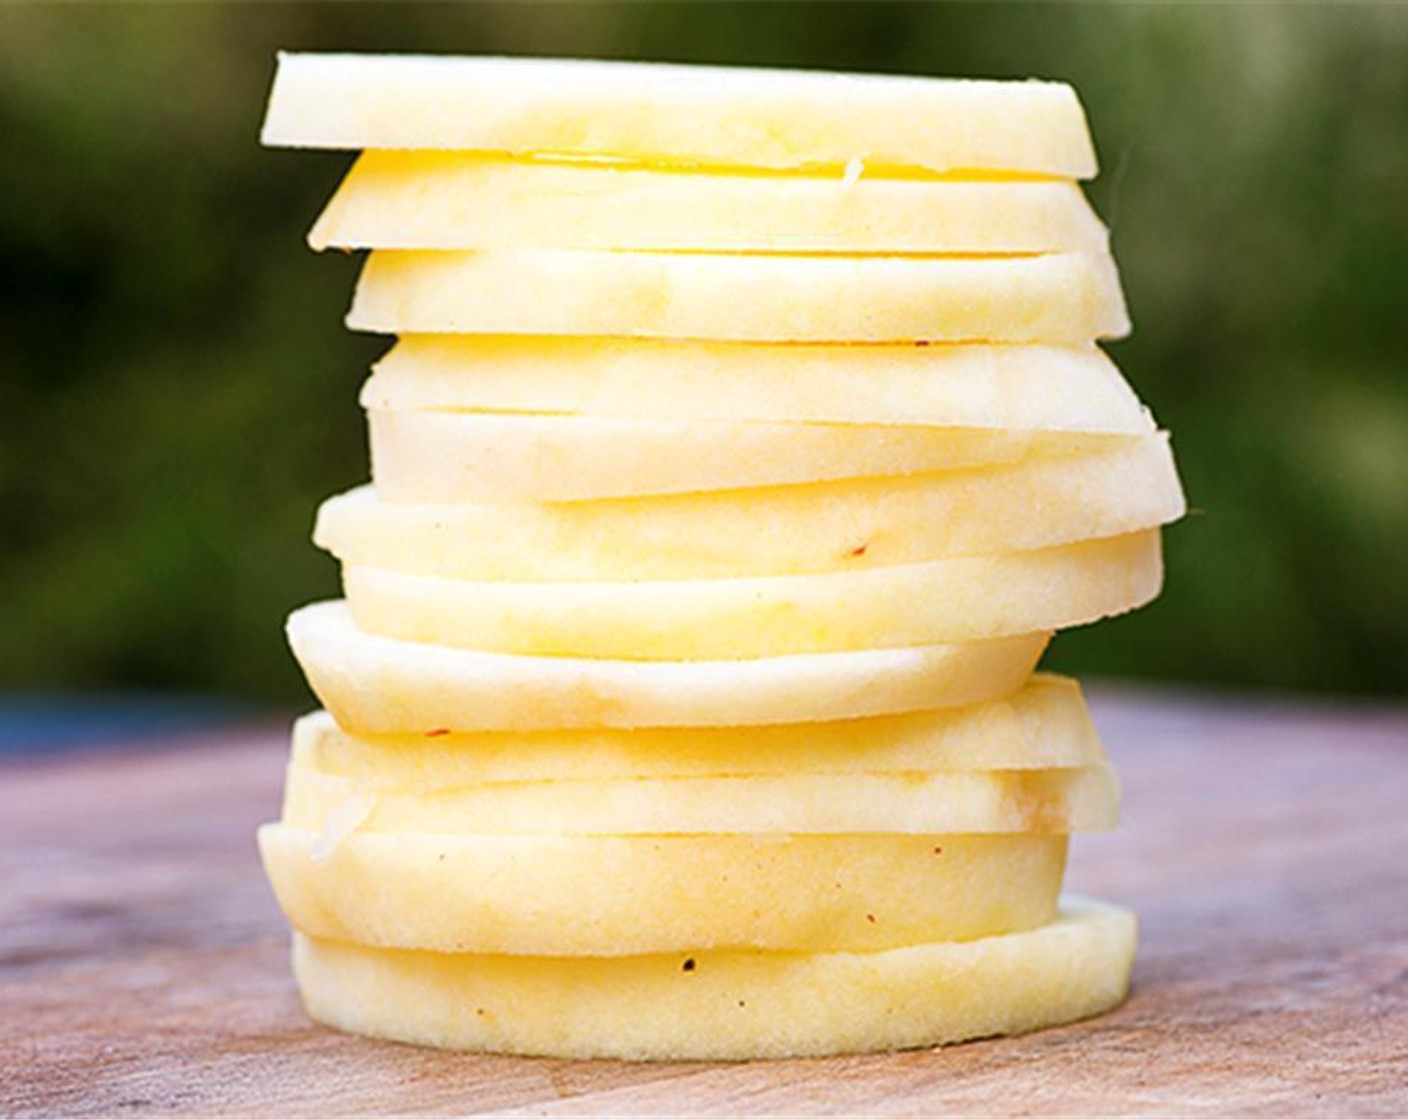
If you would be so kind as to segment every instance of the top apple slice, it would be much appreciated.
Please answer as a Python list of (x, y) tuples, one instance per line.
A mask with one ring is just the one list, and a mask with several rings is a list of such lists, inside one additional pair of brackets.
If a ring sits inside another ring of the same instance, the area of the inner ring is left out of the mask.
[(771, 169), (856, 168), (856, 161), (885, 175), (979, 171), (1068, 178), (1093, 178), (1097, 164), (1082, 108), (1071, 86), (1057, 82), (969, 80), (581, 60), (445, 56), (281, 53), (261, 138), (269, 146), (346, 149), (436, 149)]

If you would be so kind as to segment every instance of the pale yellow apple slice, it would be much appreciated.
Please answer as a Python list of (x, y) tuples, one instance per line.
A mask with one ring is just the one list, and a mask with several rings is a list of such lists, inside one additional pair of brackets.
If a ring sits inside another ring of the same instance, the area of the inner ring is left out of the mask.
[(577, 779), (398, 788), (389, 775), (368, 782), (315, 768), (306, 758), (291, 761), (288, 770), (282, 823), (317, 833), (333, 828), (344, 804), (356, 799), (363, 808), (346, 834), (391, 833), (610, 835), (734, 833), (757, 835), (814, 834), (1063, 833), (1111, 828), (1118, 821), (1119, 789), (1112, 769), (1103, 764), (1073, 768), (832, 774), (794, 773), (685, 778)]
[(1082, 109), (1073, 90), (1065, 83), (966, 80), (577, 60), (438, 56), (281, 53), (261, 138), (266, 145), (315, 148), (470, 149), (530, 154), (551, 153), (785, 168), (865, 161), (943, 171), (978, 168), (1087, 179), (1095, 174), (1095, 159)]
[(322, 860), (313, 856), (318, 834), (276, 823), (259, 829), (259, 845), (270, 881), (289, 922), (304, 934), (380, 947), (554, 956), (607, 956), (722, 947), (805, 950), (878, 949), (924, 941), (959, 941), (1036, 927), (1054, 917), (1067, 846), (1065, 835), (921, 836), (864, 835), (766, 836), (733, 835), (669, 836), (449, 835), (357, 833)]
[(1119, 1004), (1127, 993), (1138, 928), (1132, 912), (1103, 903), (1067, 897), (1056, 920), (1035, 929), (963, 942), (934, 942), (872, 952), (798, 953), (743, 951), (707, 951), (608, 958), (454, 954), (368, 948), (294, 934), (294, 967), (306, 1007), (313, 1019), (355, 1033), (444, 1048), (576, 1058), (740, 1060), (926, 1047), (989, 1036), (1021, 1033), (1099, 1014)]
[(344, 566), (343, 579), (348, 603), (358, 628), (369, 634), (465, 649), (533, 655), (687, 661), (881, 649), (949, 642), (969, 642), (1080, 625), (1137, 608), (1156, 597), (1163, 581), (1159, 530), (1145, 531), (1040, 550), (821, 574), (676, 581), (525, 583), (447, 579), (357, 566)]
[(460, 412), (409, 412), (374, 410), (368, 416), (373, 476), (382, 500), (399, 503), (454, 503), (468, 501), (566, 501), (749, 488), (859, 477), (893, 476), (1102, 450), (1134, 437), (1073, 433), (920, 426), (703, 422)]
[(920, 425), (1141, 435), (1153, 431), (1153, 423), (1114, 363), (1096, 346), (938, 344), (870, 345), (747, 344), (657, 340), (466, 335), (411, 335), (401, 339), (377, 365), (361, 394), (368, 410), (444, 410), (579, 414), (621, 419), (765, 421)]
[(290, 644), (314, 692), (345, 730), (369, 734), (602, 727), (713, 727), (837, 720), (965, 705), (1003, 697), (1017, 691), (1030, 675), (1051, 636), (1044, 632), (979, 643), (715, 662), (671, 663), (532, 657), (450, 649), (368, 635), (357, 630), (343, 601), (316, 603), (292, 613), (287, 628)]
[(488, 250), (476, 252), (376, 251), (367, 256), (346, 324), (353, 329), (395, 334), (422, 333), (511, 334), (820, 342), (969, 341), (1079, 343), (1127, 335), (1129, 323), (1114, 263), (1107, 254), (1071, 253), (998, 257), (892, 257), (731, 255), (541, 250)]
[(360, 788), (435, 789), (474, 784), (551, 780), (692, 777), (791, 773), (838, 774), (1066, 768), (1103, 764), (1105, 756), (1075, 679), (1037, 673), (1021, 690), (1006, 698), (964, 707), (833, 722), (723, 728), (580, 729), (528, 732), (471, 732), (381, 736), (355, 735), (341, 729), (325, 710), (304, 716), (294, 724), (292, 759), (297, 764), (353, 780)]
[(708, 778), (548, 781), (486, 784), (431, 791), (366, 788), (358, 781), (291, 763), (288, 769), (282, 821), (291, 827), (320, 832), (345, 802), (360, 797), (367, 806), (353, 833), (468, 833), (586, 835), (741, 833), (753, 834), (846, 833), (1064, 833), (1112, 828), (1118, 821), (1119, 788), (1108, 765), (1049, 770), (918, 772), (899, 774), (814, 775), (805, 773)]
[(1166, 436), (1156, 435), (1082, 455), (1036, 458), (997, 467), (767, 488), (575, 502), (471, 502), (409, 505), (382, 501), (374, 487), (362, 487), (330, 499), (318, 510), (313, 540), (348, 564), (423, 575), (510, 581), (665, 580), (846, 571), (952, 557), (1027, 550), (1130, 532), (1177, 520), (1186, 508)]
[(367, 151), (357, 160), (312, 229), (308, 239), (314, 249), (483, 249), (487, 248), (640, 249), (766, 252), (851, 252), (1006, 253), (1106, 250), (1109, 236), (1076, 183), (1060, 180), (857, 179), (729, 173), (699, 174), (647, 167), (507, 159), (460, 151)]

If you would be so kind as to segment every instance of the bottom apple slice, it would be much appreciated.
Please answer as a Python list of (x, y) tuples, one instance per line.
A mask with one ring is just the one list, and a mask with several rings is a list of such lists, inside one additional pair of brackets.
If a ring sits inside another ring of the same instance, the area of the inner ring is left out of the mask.
[(362, 1034), (435, 1047), (560, 1057), (671, 1060), (741, 1060), (916, 1048), (1029, 1031), (1092, 1016), (1118, 1005), (1127, 992), (1136, 939), (1134, 914), (1109, 904), (1069, 898), (1055, 920), (1034, 930), (961, 942), (936, 942), (874, 952), (803, 953), (711, 951), (610, 958), (579, 958), (454, 954), (368, 948), (294, 934), (294, 968), (309, 1014), (321, 1023)]

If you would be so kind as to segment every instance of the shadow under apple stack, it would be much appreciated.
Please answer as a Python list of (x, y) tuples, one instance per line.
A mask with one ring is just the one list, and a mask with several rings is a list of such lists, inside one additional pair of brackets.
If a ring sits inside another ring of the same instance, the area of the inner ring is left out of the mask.
[(314, 540), (342, 561), (346, 599), (303, 607), (288, 620), (289, 641), (324, 708), (296, 724), (282, 820), (260, 830), (264, 863), (294, 931), (294, 969), (311, 1016), (345, 1030), (434, 1046), (545, 1055), (731, 1059), (917, 1047), (1060, 1024), (1110, 1009), (1126, 994), (1136, 925), (1125, 909), (1060, 895), (1069, 833), (1114, 825), (1119, 791), (1075, 681), (1033, 671), (1053, 632), (1146, 604), (1161, 588), (1160, 527), (1185, 511), (1168, 443), (1097, 342), (1129, 329), (1106, 232), (1078, 187), (1096, 168), (1082, 110), (1069, 86), (532, 60), (282, 55), (263, 136), (270, 145), (363, 150), (310, 235), (314, 248), (370, 249), (347, 323), (398, 338), (361, 391), (370, 426), (372, 481), (321, 506)]

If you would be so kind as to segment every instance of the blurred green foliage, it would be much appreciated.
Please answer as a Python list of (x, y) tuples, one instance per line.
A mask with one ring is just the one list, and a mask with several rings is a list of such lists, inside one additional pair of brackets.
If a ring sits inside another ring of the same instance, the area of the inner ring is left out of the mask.
[(1363, 7), (841, 4), (13, 6), (0, 12), (0, 688), (130, 686), (203, 689), (285, 704), (305, 695), (280, 637), (280, 619), (294, 604), (335, 593), (335, 567), (306, 542), (316, 501), (365, 477), (365, 446), (354, 391), (382, 343), (341, 329), (356, 262), (307, 252), (301, 238), (347, 161), (338, 155), (262, 151), (255, 142), (276, 48), (535, 53), (1069, 79), (1082, 92), (1105, 167), (1091, 197), (1111, 223), (1138, 331), (1113, 353), (1174, 436), (1190, 498), (1201, 513), (1167, 533), (1169, 581), (1164, 599), (1139, 615), (1062, 637), (1053, 662), (1079, 672), (1358, 693), (1408, 692), (1408, 6)]

